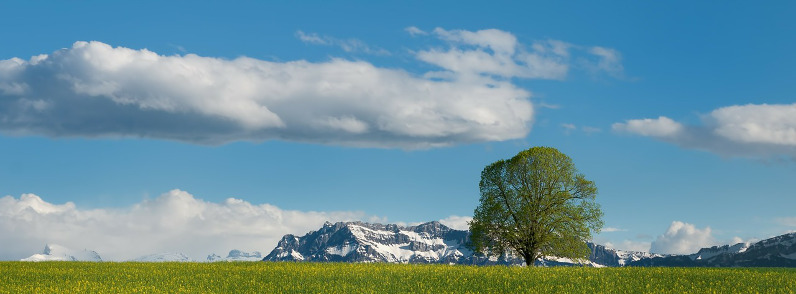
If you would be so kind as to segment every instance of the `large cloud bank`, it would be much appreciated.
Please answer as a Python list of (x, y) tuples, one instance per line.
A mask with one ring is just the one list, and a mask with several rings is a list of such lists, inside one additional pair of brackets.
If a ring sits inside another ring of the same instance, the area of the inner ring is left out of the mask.
[(284, 210), (269, 204), (256, 205), (239, 199), (230, 198), (220, 203), (207, 202), (196, 198), (184, 191), (173, 190), (152, 200), (147, 200), (125, 209), (80, 209), (70, 202), (63, 204), (52, 204), (33, 194), (25, 194), (18, 198), (7, 196), (0, 198), (0, 260), (20, 259), (41, 251), (45, 244), (58, 244), (74, 250), (95, 250), (106, 260), (127, 260), (148, 254), (164, 252), (182, 252), (197, 260), (201, 260), (211, 253), (225, 255), (229, 250), (260, 251), (267, 254), (284, 234), (302, 235), (312, 230), (317, 230), (325, 221), (372, 220), (362, 212), (349, 211), (331, 212), (320, 212)]
[[(239, 140), (258, 141), (276, 139), (326, 144), (372, 147), (423, 148), (471, 142), (494, 141), (523, 138), (529, 131), (534, 116), (529, 93), (508, 81), (481, 75), (460, 79), (453, 68), (445, 78), (416, 76), (404, 70), (381, 68), (367, 62), (338, 59), (316, 63), (306, 61), (274, 62), (242, 57), (231, 60), (198, 56), (194, 54), (166, 56), (144, 49), (138, 50), (112, 46), (99, 42), (76, 42), (72, 47), (24, 60), (17, 58), (0, 61), (0, 131), (13, 134), (36, 134), (49, 136), (114, 137), (145, 137), (176, 140), (206, 144), (216, 144)], [(486, 69), (467, 69), (471, 73)]]
[(784, 156), (796, 159), (796, 104), (747, 104), (719, 108), (702, 117), (703, 125), (686, 125), (664, 116), (654, 119), (635, 119), (613, 125), (613, 130), (651, 137), (664, 141), (676, 144), (683, 147), (705, 150), (728, 156), (759, 157), (773, 157)]

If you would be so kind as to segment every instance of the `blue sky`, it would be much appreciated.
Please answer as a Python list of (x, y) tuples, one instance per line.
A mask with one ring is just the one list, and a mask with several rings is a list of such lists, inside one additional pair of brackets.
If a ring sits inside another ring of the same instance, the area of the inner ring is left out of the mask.
[[(460, 1), (344, 2), (161, 2), (108, 3), (100, 1), (42, 2), (15, 1), (0, 4), (3, 42), (0, 48), (0, 195), (1, 241), (16, 244), (0, 254), (3, 259), (23, 258), (46, 243), (93, 249), (118, 260), (160, 251), (184, 250), (195, 258), (232, 249), (269, 251), (283, 233), (303, 234), (330, 219), (410, 223), (438, 220), (461, 225), (477, 206), (479, 174), (485, 165), (533, 146), (552, 146), (571, 156), (582, 173), (597, 183), (607, 229), (594, 240), (621, 249), (687, 253), (703, 246), (766, 238), (796, 229), (796, 114), (795, 4), (786, 2), (755, 6), (732, 2), (604, 3), (464, 3)], [(155, 240), (132, 248), (111, 249), (141, 236)]]

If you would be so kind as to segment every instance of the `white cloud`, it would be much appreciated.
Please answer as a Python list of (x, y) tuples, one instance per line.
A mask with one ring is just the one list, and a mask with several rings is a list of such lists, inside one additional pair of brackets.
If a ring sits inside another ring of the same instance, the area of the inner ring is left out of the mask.
[(624, 123), (616, 123), (611, 126), (613, 130), (649, 136), (660, 137), (669, 137), (678, 135), (683, 129), (683, 127), (680, 123), (676, 122), (669, 118), (662, 116), (656, 119), (638, 119), (628, 120)]
[(670, 226), (664, 234), (659, 236), (651, 244), (650, 251), (654, 253), (675, 254), (689, 254), (697, 252), (701, 248), (713, 246), (715, 241), (712, 235), (710, 226), (703, 229), (698, 229), (692, 224), (677, 221), (673, 221)]
[(796, 227), (796, 217), (779, 217), (781, 218), (776, 218), (775, 221), (777, 223), (784, 226)]
[[(419, 77), (402, 70), (379, 68), (367, 62), (336, 59), (316, 63), (305, 61), (273, 62), (244, 57), (231, 60), (193, 55), (162, 56), (145, 49), (137, 50), (112, 46), (99, 42), (76, 42), (72, 47), (59, 50), (50, 55), (37, 56), (27, 61), (16, 58), (0, 61), (0, 131), (9, 134), (62, 137), (143, 137), (175, 140), (205, 144), (220, 144), (238, 140), (259, 141), (272, 139), (363, 147), (424, 148), (464, 143), (518, 139), (526, 136), (533, 120), (533, 109), (529, 92), (508, 81), (497, 81), (490, 78), (441, 80)], [(319, 35), (299, 34), (310, 42), (324, 41)]]
[(19, 199), (9, 196), (0, 198), (0, 244), (3, 244), (0, 259), (20, 259), (41, 251), (45, 244), (54, 243), (77, 250), (87, 249), (97, 251), (104, 260), (125, 260), (153, 253), (180, 251), (196, 259), (203, 259), (210, 253), (224, 254), (233, 248), (248, 251), (260, 251), (267, 254), (284, 234), (302, 235), (321, 226), (326, 221), (369, 220), (375, 218), (356, 211), (322, 212), (283, 210), (270, 204), (254, 204), (238, 199), (230, 198), (220, 203), (203, 201), (184, 191), (173, 190), (152, 200), (146, 200), (128, 208), (118, 209), (80, 209), (70, 202), (63, 204), (51, 204), (32, 194), (23, 194)]
[(652, 137), (688, 148), (706, 150), (724, 155), (752, 157), (774, 157), (782, 155), (796, 157), (796, 104), (747, 104), (719, 108), (702, 117), (703, 125), (683, 125), (668, 118), (628, 120), (624, 123), (617, 123), (612, 126), (614, 130), (627, 132)]
[(454, 229), (461, 230), (469, 230), (469, 222), (472, 221), (472, 217), (468, 216), (460, 216), (452, 215), (444, 219), (439, 220), (440, 223)]
[(363, 41), (356, 39), (340, 39), (329, 36), (322, 36), (316, 33), (306, 33), (300, 30), (296, 32), (296, 36), (302, 41), (306, 43), (321, 45), (338, 46), (346, 52), (353, 53), (362, 53), (374, 55), (390, 55), (390, 52), (382, 48), (374, 47), (368, 45)]

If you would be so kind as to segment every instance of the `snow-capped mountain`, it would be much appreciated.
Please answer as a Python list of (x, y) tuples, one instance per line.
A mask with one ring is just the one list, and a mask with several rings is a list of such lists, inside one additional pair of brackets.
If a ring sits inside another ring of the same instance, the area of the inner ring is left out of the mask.
[(77, 251), (55, 244), (47, 244), (41, 254), (34, 254), (27, 258), (21, 259), (21, 261), (98, 261), (103, 261), (97, 252), (88, 250)]
[[(523, 264), (522, 259), (510, 256), (490, 257), (475, 255), (466, 245), (469, 240), (469, 231), (452, 229), (437, 222), (430, 222), (415, 226), (404, 227), (390, 224), (386, 225), (357, 222), (341, 222), (333, 224), (327, 222), (322, 228), (300, 237), (292, 235), (285, 235), (263, 261), (365, 262), (416, 263), (473, 264), (481, 265), (492, 264)], [(666, 255), (643, 252), (617, 250), (588, 242), (591, 253), (583, 265), (596, 267), (643, 266), (767, 266), (792, 267), (796, 266), (796, 232), (749, 244), (742, 243), (701, 249), (699, 252), (689, 255)], [(549, 266), (572, 266), (580, 263), (569, 259), (554, 257), (546, 257), (535, 262), (536, 265)]]
[[(424, 263), (465, 264), (485, 265), (492, 264), (505, 264), (520, 265), (525, 263), (522, 259), (508, 255), (488, 257), (476, 255), (465, 245), (469, 242), (469, 231), (455, 230), (435, 221), (413, 226), (406, 227), (390, 224), (386, 225), (351, 222), (326, 223), (320, 230), (311, 232), (301, 237), (290, 235), (284, 236), (275, 248), (262, 260), (267, 261), (306, 261)], [(537, 261), (537, 265), (555, 266), (576, 264), (572, 260), (552, 257)], [(586, 266), (603, 266), (586, 260)]]
[(189, 262), (194, 261), (189, 257), (182, 253), (177, 253), (170, 252), (166, 253), (161, 253), (153, 254), (142, 256), (130, 261), (141, 262)]
[(720, 267), (796, 267), (796, 233), (789, 233), (750, 244), (746, 243), (740, 243), (733, 245), (716, 246), (708, 248), (702, 248), (696, 253), (688, 255), (676, 255), (645, 259), (630, 263), (631, 266), (697, 266)]
[(437, 222), (430, 222), (416, 226), (404, 227), (396, 225), (371, 224), (359, 222), (339, 222), (334, 224), (327, 222), (320, 230), (311, 232), (302, 237), (287, 235), (280, 240), (276, 248), (262, 260), (269, 261), (318, 261), (363, 262), (420, 263), (462, 263), (464, 259), (472, 256), (472, 252), (464, 246), (468, 239), (468, 232), (451, 229)]
[(241, 251), (236, 249), (230, 251), (226, 257), (222, 257), (216, 254), (212, 254), (207, 256), (207, 261), (211, 262), (228, 261), (259, 261), (263, 259), (262, 255), (259, 251), (255, 251), (250, 253)]
[(614, 249), (589, 242), (586, 243), (591, 251), (589, 258), (591, 262), (604, 266), (615, 267), (621, 267), (640, 260), (657, 257), (664, 257), (666, 255), (635, 251), (627, 251)]

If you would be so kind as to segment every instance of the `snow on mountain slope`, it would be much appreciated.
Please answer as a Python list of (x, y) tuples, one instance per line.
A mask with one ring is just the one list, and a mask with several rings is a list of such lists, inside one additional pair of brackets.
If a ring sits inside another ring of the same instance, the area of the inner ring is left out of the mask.
[(47, 244), (41, 254), (34, 254), (27, 258), (21, 259), (21, 261), (98, 261), (102, 261), (102, 260), (98, 253), (94, 251), (85, 250), (79, 251), (74, 250), (55, 244)]
[(230, 251), (226, 257), (222, 257), (218, 255), (214, 254), (208, 255), (207, 261), (211, 262), (226, 261), (260, 261), (263, 257), (259, 251), (250, 252), (252, 253), (244, 252), (236, 249)]
[(189, 262), (194, 261), (189, 257), (182, 253), (177, 253), (170, 252), (166, 253), (160, 253), (143, 256), (137, 258), (130, 261), (141, 262)]

